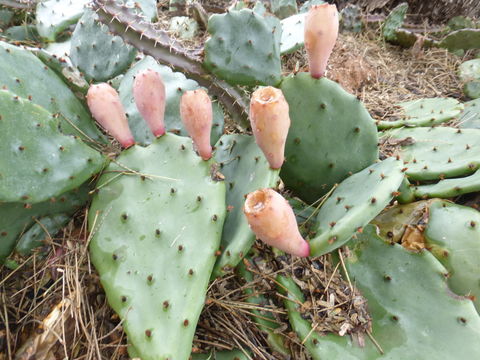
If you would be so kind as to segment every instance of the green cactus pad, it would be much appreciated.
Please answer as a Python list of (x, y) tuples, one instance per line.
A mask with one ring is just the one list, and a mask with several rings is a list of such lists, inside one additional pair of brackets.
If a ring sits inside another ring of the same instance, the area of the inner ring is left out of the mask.
[(397, 104), (401, 109), (402, 114), (401, 119), (393, 121), (379, 121), (377, 125), (379, 129), (384, 129), (395, 128), (405, 126), (433, 126), (450, 120), (460, 115), (464, 108), (464, 105), (457, 100), (452, 98), (428, 98), (426, 99), (422, 99), (409, 101)]
[(11, 202), (38, 203), (49, 199), (79, 186), (94, 174), (100, 171), (104, 164), (104, 159), (102, 155), (86, 145), (79, 139), (61, 134), (58, 129), (58, 120), (41, 107), (6, 90), (0, 90), (0, 201)]
[(392, 10), (385, 20), (382, 28), (382, 32), (385, 40), (390, 41), (395, 41), (397, 37), (395, 32), (403, 25), (408, 9), (408, 3), (401, 3)]
[(96, 127), (88, 112), (84, 106), (70, 90), (66, 84), (49, 68), (45, 65), (34, 55), (28, 51), (0, 41), (0, 88), (6, 87), (9, 90), (24, 98), (31, 98), (32, 102), (41, 106), (53, 114), (61, 114), (60, 119), (61, 130), (66, 134), (78, 135), (84, 139), (88, 137), (94, 140), (102, 140), (104, 138)]
[[(85, 94), (87, 93), (89, 86), (83, 75), (77, 68), (73, 67), (72, 63), (68, 57), (64, 55), (60, 56), (43, 49), (38, 49), (33, 52), (40, 60), (57, 74), (59, 78), (63, 80), (67, 86), (71, 88), (73, 91), (78, 92)], [(58, 43), (52, 43), (49, 45), (56, 44)]]
[(36, 28), (34, 25), (21, 25), (17, 26), (13, 26), (5, 30), (2, 35), (10, 41), (35, 42), (40, 42), (40, 38)]
[(133, 12), (144, 16), (147, 20), (152, 21), (157, 17), (157, 0), (118, 0), (116, 1), (123, 4), (128, 7), (133, 8)]
[(223, 229), (221, 245), (222, 254), (217, 259), (213, 274), (215, 276), (222, 276), (232, 270), (248, 252), (255, 239), (255, 235), (250, 229), (243, 211), (246, 194), (262, 188), (271, 188), (276, 187), (279, 181), (279, 171), (271, 169), (268, 162), (252, 136), (244, 135), (223, 135), (217, 143), (214, 157), (220, 166), (219, 170), (225, 177), (227, 191), (226, 204), (229, 209)]
[(93, 11), (87, 10), (80, 19), (72, 35), (71, 50), (71, 57), (72, 63), (82, 71), (88, 80), (105, 81), (118, 75), (128, 68), (134, 59), (136, 51), (132, 46), (125, 44), (121, 38), (110, 34), (107, 27), (97, 21), (98, 17)]
[(216, 14), (211, 16), (208, 23), (208, 31), (212, 36), (205, 44), (205, 55), (204, 66), (219, 77), (234, 85), (274, 85), (279, 83), (281, 75), (280, 50), (281, 25), (278, 19), (271, 17), (267, 19), (248, 9), (243, 9), (239, 11), (230, 11), (224, 14)]
[(28, 256), (32, 250), (44, 244), (43, 240), (58, 233), (59, 230), (67, 224), (70, 219), (70, 217), (64, 214), (56, 214), (39, 219), (32, 227), (21, 236), (15, 248), (15, 252), (22, 256)]
[(215, 253), (219, 247), (226, 210), (224, 183), (212, 180), (214, 161), (203, 161), (193, 150), (190, 139), (167, 133), (145, 148), (135, 146), (123, 152), (99, 180), (98, 192), (93, 201), (89, 213), (89, 227), (93, 234), (90, 246), (91, 259), (98, 271), (110, 305), (119, 315), (123, 322), (123, 326), (136, 355), (144, 360), (172, 359), (187, 360), (190, 354), (194, 332), (205, 298), (208, 282), (216, 258)]
[(459, 128), (469, 128), (480, 129), (480, 99), (476, 99), (468, 102), (464, 103), (464, 110), (459, 118)]
[(464, 93), (469, 97), (473, 99), (480, 98), (480, 59), (474, 59), (462, 63), (459, 67), (459, 75), (460, 79), (464, 84)]
[(258, 14), (258, 15), (263, 16), (266, 14), (267, 10), (265, 6), (261, 0), (257, 0), (252, 10)]
[[(134, 78), (137, 73), (146, 69), (151, 69), (157, 71), (161, 76), (165, 85), (166, 94), (165, 125), (167, 130), (184, 136), (189, 136), (182, 123), (179, 109), (181, 96), (185, 91), (199, 88), (199, 86), (195, 81), (188, 79), (180, 72), (173, 72), (168, 66), (159, 65), (152, 57), (147, 56), (130, 69), (122, 79), (119, 89), (120, 98), (123, 105), (128, 116), (129, 124), (137, 143), (144, 144), (149, 144), (153, 141), (154, 137), (145, 121), (138, 111), (133, 96), (132, 90)], [(213, 102), (213, 122), (211, 136), (211, 140), (213, 144), (218, 140), (223, 133), (224, 127), (224, 115), (222, 110), (218, 103)]]
[(270, 0), (270, 6), (271, 12), (273, 12), (278, 18), (283, 19), (289, 17), (298, 13), (298, 10), (296, 0)]
[(88, 198), (88, 187), (83, 186), (79, 189), (68, 192), (48, 201), (28, 206), (22, 203), (0, 203), (0, 264), (3, 264), (5, 260), (14, 248), (19, 236), (26, 231), (35, 223), (35, 219), (53, 215), (62, 214), (70, 215), (86, 203)]
[(405, 177), (402, 182), (398, 190), (400, 194), (394, 198), (400, 203), (403, 204), (409, 203), (415, 200), (415, 196), (413, 188), (413, 185), (409, 182), (407, 178)]
[(437, 183), (417, 186), (414, 189), (414, 195), (418, 198), (433, 198), (437, 197), (442, 198), (449, 198), (464, 194), (480, 191), (480, 170), (478, 170), (470, 176), (441, 180)]
[(302, 13), (303, 14), (297, 14), (284, 19), (281, 21), (282, 29), (282, 33), (280, 47), (280, 51), (282, 55), (292, 53), (304, 46), (304, 29), (306, 14)]
[(381, 162), (374, 164), (358, 173), (351, 176), (343, 181), (336, 189), (320, 209), (317, 216), (316, 236), (310, 242), (312, 256), (319, 256), (329, 252), (345, 244), (356, 232), (360, 232), (365, 225), (381, 212), (384, 207), (392, 200), (404, 177), (402, 170), (403, 162), (394, 158), (389, 158)]
[(450, 33), (438, 44), (439, 46), (447, 49), (452, 52), (459, 50), (463, 50), (476, 49), (480, 48), (480, 29), (461, 29)]
[(344, 7), (340, 13), (340, 31), (346, 31), (354, 33), (359, 33), (363, 30), (364, 25), (362, 17), (362, 11), (360, 7), (353, 4), (349, 4)]
[(370, 226), (350, 245), (351, 251), (350, 255), (346, 260), (346, 268), (350, 277), (368, 302), (368, 307), (373, 320), (371, 336), (382, 349), (383, 353), (365, 335), (365, 346), (361, 347), (348, 336), (341, 337), (335, 334), (321, 336), (312, 331), (312, 324), (301, 317), (299, 307), (304, 301), (302, 292), (291, 278), (278, 277), (279, 290), (284, 293), (288, 293), (288, 299), (284, 300), (292, 326), (299, 336), (301, 341), (308, 337), (304, 343), (313, 359), (336, 359), (359, 360), (388, 359), (393, 360), (416, 359), (474, 359), (480, 357), (480, 348), (478, 344), (478, 334), (480, 330), (480, 319), (471, 301), (454, 296), (450, 292), (445, 281), (444, 275), (447, 271), (428, 251), (418, 254), (409, 252), (398, 245), (391, 245), (385, 242), (375, 234), (375, 227)]
[(37, 4), (36, 12), (37, 28), (39, 34), (44, 38), (51, 41), (55, 40), (56, 36), (70, 25), (75, 24), (84, 12), (86, 3), (87, 4), (92, 0), (45, 0), (47, 1), (42, 1)]
[[(253, 321), (258, 325), (260, 330), (266, 334), (266, 339), (271, 349), (285, 356), (292, 355), (286, 347), (284, 343), (285, 339), (283, 335), (275, 332), (281, 325), (275, 318), (272, 312), (265, 310), (259, 310), (253, 307), (250, 311)], [(255, 305), (265, 309), (270, 305), (268, 300), (264, 295), (260, 294), (251, 286), (247, 286), (244, 290), (244, 293), (248, 296), (245, 300), (247, 303)], [(242, 261), (237, 267), (238, 274), (244, 279), (247, 284), (253, 281), (254, 277), (250, 269), (248, 269)], [(254, 261), (253, 256), (247, 259), (249, 266), (253, 266)]]
[(308, 202), (312, 203), (330, 190), (335, 184), (340, 182), (350, 174), (360, 171), (374, 162), (378, 157), (377, 144), (377, 130), (374, 122), (360, 100), (343, 90), (339, 84), (325, 78), (314, 79), (307, 73), (300, 73), (286, 77), (282, 82), (281, 89), (289, 105), (291, 122), (286, 145), (286, 161), (281, 170), (281, 177), (285, 184), (294, 191), (296, 195)]
[(480, 284), (479, 280), (480, 258), (480, 213), (476, 210), (469, 207), (462, 206), (443, 201), (434, 201), (429, 208), (429, 219), (427, 227), (424, 234), (430, 251), (447, 269), (449, 273), (447, 281), (451, 290), (457, 294), (463, 296), (471, 296), (478, 311), (480, 312)]
[(385, 136), (395, 141), (404, 140), (398, 150), (398, 154), (406, 164), (407, 169), (405, 173), (409, 176), (409, 180), (439, 180), (444, 178), (462, 176), (470, 174), (477, 170), (480, 160), (480, 129), (458, 129), (446, 127), (434, 127), (430, 128), (420, 127), (418, 128), (407, 128), (397, 129), (387, 132)]

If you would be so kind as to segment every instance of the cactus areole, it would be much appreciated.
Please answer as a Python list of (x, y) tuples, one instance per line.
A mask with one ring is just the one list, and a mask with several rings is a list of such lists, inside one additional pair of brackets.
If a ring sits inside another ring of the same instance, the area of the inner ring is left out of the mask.
[(278, 193), (271, 189), (261, 189), (249, 194), (246, 199), (244, 207), (244, 211), (251, 229), (259, 239), (272, 246), (292, 255), (303, 257), (307, 257), (310, 252), (309, 244), (302, 237), (299, 231), (294, 213), (287, 201)]
[(339, 21), (336, 5), (322, 4), (312, 6), (309, 11), (306, 17), (304, 39), (308, 58), (310, 73), (312, 77), (317, 78), (324, 76), (328, 60), (334, 47), (338, 35)]
[(252, 96), (250, 106), (250, 120), (256, 142), (262, 150), (272, 169), (278, 169), (282, 166), (284, 159), (285, 145), (290, 125), (289, 108), (281, 90), (270, 86), (268, 87), (263, 87), (255, 91)]

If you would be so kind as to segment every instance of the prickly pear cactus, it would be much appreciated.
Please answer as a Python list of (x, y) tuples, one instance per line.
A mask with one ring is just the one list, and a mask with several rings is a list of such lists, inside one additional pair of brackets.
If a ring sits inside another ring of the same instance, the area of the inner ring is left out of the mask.
[(208, 31), (212, 36), (205, 44), (205, 53), (204, 66), (217, 76), (232, 84), (245, 85), (274, 85), (279, 83), (281, 74), (280, 50), (281, 25), (278, 19), (272, 18), (267, 19), (248, 9), (243, 9), (239, 11), (230, 11), (224, 14), (216, 14), (210, 17), (208, 24)]
[(368, 302), (368, 306), (373, 320), (371, 335), (379, 346), (366, 339), (363, 347), (354, 342), (351, 337), (331, 334), (322, 337), (312, 331), (312, 324), (301, 317), (299, 307), (304, 301), (302, 292), (291, 278), (278, 277), (279, 291), (288, 295), (284, 302), (287, 309), (291, 325), (304, 343), (313, 359), (334, 359), (363, 360), (382, 359), (401, 360), (406, 358), (413, 359), (437, 359), (476, 358), (480, 356), (480, 348), (476, 340), (480, 329), (480, 319), (471, 301), (450, 295), (444, 276), (448, 271), (428, 252), (410, 253), (399, 245), (390, 245), (377, 236), (375, 227), (369, 226), (350, 244), (351, 251), (345, 263), (349, 275)]
[(85, 5), (89, 3), (92, 0), (48, 0), (44, 1), (38, 2), (36, 10), (37, 29), (40, 36), (53, 42), (58, 34), (69, 26), (76, 23), (83, 13), (85, 9)]
[(98, 271), (110, 305), (120, 316), (132, 347), (131, 356), (135, 355), (145, 360), (169, 359), (188, 360), (197, 321), (203, 306), (208, 283), (215, 260), (215, 253), (219, 246), (226, 210), (224, 184), (212, 178), (212, 161), (204, 161), (193, 152), (190, 139), (166, 133), (146, 148), (135, 146), (122, 153), (99, 180), (98, 190), (89, 212), (89, 226), (93, 235), (90, 247), (92, 261)]
[(452, 52), (460, 50), (478, 49), (480, 46), (480, 29), (461, 29), (450, 33), (444, 38), (440, 42), (437, 46), (445, 48)]
[(415, 186), (413, 190), (415, 197), (424, 199), (429, 198), (449, 198), (469, 193), (480, 191), (480, 170), (478, 170), (470, 176), (441, 180), (436, 183)]
[(476, 99), (468, 102), (464, 103), (464, 110), (459, 118), (459, 128), (469, 128), (480, 129), (480, 99)]
[(282, 55), (292, 53), (304, 46), (304, 30), (306, 13), (296, 14), (284, 19), (281, 21), (282, 29), (282, 33), (280, 47), (280, 51)]
[(135, 49), (129, 45), (126, 45), (120, 37), (110, 35), (106, 26), (102, 25), (97, 21), (98, 17), (96, 13), (91, 10), (87, 10), (80, 19), (72, 35), (71, 50), (71, 58), (74, 65), (80, 69), (88, 80), (105, 81), (114, 77), (122, 73), (133, 61), (136, 53)]
[(356, 5), (352, 4), (348, 4), (348, 5), (344, 7), (340, 13), (340, 27), (341, 31), (346, 31), (356, 33), (358, 33), (362, 31), (364, 25), (362, 19), (362, 12), (360, 7)]
[(465, 62), (460, 65), (458, 70), (460, 79), (464, 84), (464, 88), (463, 88), (465, 95), (473, 99), (480, 98), (480, 59), (474, 59)]
[(46, 201), (28, 206), (22, 203), (0, 203), (0, 264), (2, 264), (14, 248), (19, 236), (26, 231), (35, 223), (35, 219), (39, 219), (43, 217), (61, 214), (71, 215), (88, 201), (88, 187), (84, 185), (82, 187)]
[(384, 135), (394, 140), (406, 140), (401, 145), (398, 151), (398, 154), (406, 164), (406, 172), (410, 180), (439, 180), (445, 178), (468, 175), (476, 171), (480, 162), (480, 130), (476, 129), (458, 129), (446, 127), (434, 127), (430, 128), (420, 127), (418, 128), (402, 128), (389, 131)]
[(43, 108), (6, 90), (0, 90), (0, 201), (9, 202), (38, 203), (49, 199), (79, 186), (94, 174), (101, 170), (105, 161), (100, 153), (84, 144), (80, 139), (64, 135), (58, 130), (59, 121)]
[(41, 62), (37, 57), (27, 50), (2, 42), (0, 42), (0, 88), (5, 87), (19, 96), (30, 99), (32, 102), (41, 106), (53, 114), (60, 114), (60, 126), (63, 133), (80, 136), (83, 139), (103, 140), (103, 136), (97, 129), (85, 107), (75, 96), (65, 83), (48, 67)]
[(233, 269), (248, 252), (255, 239), (255, 235), (250, 229), (243, 211), (245, 196), (249, 193), (258, 189), (277, 187), (279, 180), (279, 170), (272, 170), (259, 147), (257, 146), (253, 137), (246, 135), (223, 135), (217, 143), (214, 157), (220, 166), (219, 170), (225, 177), (227, 192), (226, 204), (229, 209), (223, 229), (221, 248), (222, 253), (217, 259), (214, 270), (213, 276), (221, 276)]
[(298, 11), (297, 4), (296, 0), (270, 0), (270, 6), (271, 12), (273, 12), (278, 18), (283, 19), (284, 19), (290, 16), (297, 14)]
[(50, 236), (54, 236), (62, 228), (67, 224), (70, 219), (70, 217), (64, 214), (56, 214), (42, 218), (23, 234), (19, 240), (15, 248), (15, 252), (22, 256), (28, 256), (32, 250), (42, 245), (44, 239)]
[[(151, 57), (147, 56), (130, 69), (122, 79), (119, 88), (119, 94), (123, 105), (128, 116), (129, 125), (137, 142), (141, 144), (150, 144), (154, 137), (138, 110), (133, 97), (132, 88), (135, 75), (142, 70), (151, 69), (157, 71), (161, 76), (165, 85), (166, 95), (166, 105), (164, 121), (166, 130), (184, 136), (188, 135), (182, 123), (179, 110), (181, 96), (185, 91), (198, 89), (199, 85), (195, 81), (188, 79), (181, 73), (172, 71), (169, 67), (160, 65)], [(223, 112), (218, 103), (213, 102), (213, 122), (211, 136), (211, 141), (214, 143), (219, 139), (223, 132), (224, 126), (224, 117)]]
[(314, 79), (307, 73), (299, 73), (287, 77), (282, 81), (281, 88), (290, 108), (291, 125), (286, 144), (286, 160), (281, 171), (281, 177), (287, 186), (295, 191), (296, 195), (308, 202), (312, 203), (330, 190), (332, 186), (346, 178), (349, 174), (357, 172), (372, 164), (377, 158), (377, 133), (375, 123), (360, 100), (345, 91), (336, 83), (325, 78)]
[(401, 119), (392, 121), (379, 121), (377, 124), (379, 129), (395, 128), (405, 126), (433, 126), (453, 119), (461, 114), (464, 108), (464, 105), (454, 98), (430, 98), (426, 99), (414, 100), (396, 104), (401, 108), (402, 114)]
[(393, 9), (385, 20), (384, 24), (382, 28), (382, 32), (385, 40), (390, 41), (394, 41), (397, 39), (396, 32), (403, 24), (406, 14), (408, 10), (408, 3), (401, 3)]
[(478, 270), (480, 267), (480, 214), (477, 210), (443, 201), (434, 201), (429, 208), (429, 219), (425, 234), (426, 241), (431, 252), (448, 270), (448, 283), (451, 290), (457, 294), (463, 296), (468, 296), (472, 298), (477, 309), (480, 313), (480, 284), (478, 280)]
[(339, 185), (320, 209), (317, 216), (316, 235), (310, 242), (312, 256), (318, 256), (329, 252), (343, 245), (356, 233), (361, 233), (364, 226), (376, 216), (392, 200), (404, 177), (402, 170), (403, 162), (394, 158), (388, 158), (382, 162), (374, 164), (358, 173), (353, 175), (346, 179)]

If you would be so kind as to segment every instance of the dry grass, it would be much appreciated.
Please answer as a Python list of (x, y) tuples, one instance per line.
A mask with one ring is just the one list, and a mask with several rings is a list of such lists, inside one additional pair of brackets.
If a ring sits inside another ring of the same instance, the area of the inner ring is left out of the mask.
[[(89, 239), (86, 229), (84, 209), (56, 238), (47, 237), (46, 246), (27, 259), (18, 259), (21, 265), (15, 270), (0, 268), (0, 359), (127, 359), (126, 342), (119, 319), (108, 306), (96, 272), (90, 264), (87, 248)], [(265, 296), (267, 302), (259, 306), (264, 312), (273, 314), (280, 327), (278, 331), (296, 360), (309, 358), (288, 324), (282, 296), (277, 292), (274, 278), (277, 273), (289, 273), (299, 285), (308, 299), (302, 309), (304, 316), (312, 321), (317, 331), (351, 333), (361, 338), (370, 325), (365, 302), (352, 285), (340, 276), (339, 266), (334, 266), (328, 257), (304, 260), (287, 257), (278, 257), (261, 244), (255, 244), (262, 256), (249, 265), (255, 279), (247, 284), (235, 274), (215, 281), (210, 286), (205, 307), (198, 325), (193, 351), (200, 352), (210, 349), (250, 348), (256, 359), (284, 359), (268, 349), (265, 335), (252, 320), (251, 313), (253, 306), (247, 301), (246, 288)], [(456, 77), (456, 68), (462, 60), (439, 49), (430, 49), (413, 54), (384, 43), (375, 31), (359, 35), (341, 35), (330, 65), (329, 77), (336, 80), (362, 100), (375, 118), (382, 120), (396, 115), (395, 103), (423, 97), (446, 96), (461, 97), (460, 86)], [(284, 57), (285, 72), (306, 71), (306, 63), (303, 50)]]

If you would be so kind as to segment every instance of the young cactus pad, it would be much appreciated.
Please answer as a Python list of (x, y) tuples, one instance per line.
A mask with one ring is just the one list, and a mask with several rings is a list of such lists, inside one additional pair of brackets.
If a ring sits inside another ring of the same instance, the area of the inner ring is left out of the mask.
[(373, 320), (371, 336), (380, 347), (383, 353), (365, 335), (365, 346), (362, 347), (352, 341), (350, 336), (340, 336), (333, 334), (322, 336), (310, 335), (312, 324), (302, 318), (298, 308), (304, 301), (302, 292), (291, 278), (280, 277), (279, 282), (279, 290), (288, 294), (289, 299), (284, 299), (292, 326), (297, 332), (301, 341), (308, 337), (305, 343), (313, 359), (337, 359), (360, 360), (387, 359), (393, 360), (416, 359), (475, 359), (480, 357), (480, 348), (478, 344), (478, 334), (480, 330), (480, 319), (471, 301), (454, 296), (449, 292), (444, 275), (447, 271), (429, 252), (410, 253), (399, 245), (391, 245), (385, 242), (375, 234), (375, 227), (369, 225), (358, 238), (351, 243), (351, 254), (344, 262), (349, 275), (368, 302), (368, 307)]
[(58, 120), (43, 108), (6, 90), (0, 90), (0, 202), (11, 202), (38, 203), (59, 195), (80, 185), (94, 174), (100, 171), (104, 164), (104, 158), (100, 153), (84, 144), (80, 139), (64, 135), (58, 130)]
[(429, 219), (427, 227), (424, 234), (430, 251), (447, 269), (449, 274), (447, 281), (451, 290), (461, 296), (468, 296), (472, 298), (477, 309), (480, 313), (480, 286), (478, 272), (480, 268), (480, 213), (476, 210), (469, 207), (461, 206), (444, 201), (434, 201), (429, 208)]
[(229, 208), (223, 229), (221, 245), (222, 253), (217, 259), (213, 274), (215, 276), (222, 276), (236, 266), (247, 253), (255, 240), (255, 236), (250, 229), (243, 213), (244, 196), (251, 192), (261, 188), (276, 187), (279, 180), (279, 171), (271, 169), (265, 157), (252, 136), (244, 135), (223, 135), (217, 143), (214, 158), (220, 165), (219, 171), (224, 175), (227, 188), (226, 203)]
[(205, 298), (208, 282), (216, 258), (214, 253), (218, 250), (226, 211), (225, 200), (225, 185), (211, 178), (213, 161), (204, 161), (193, 152), (190, 139), (167, 133), (145, 148), (135, 146), (123, 152), (99, 180), (98, 190), (89, 212), (89, 226), (93, 235), (90, 245), (91, 260), (98, 271), (110, 305), (119, 314), (133, 349), (132, 353), (145, 360), (185, 360), (189, 358), (195, 329)]
[(281, 74), (280, 49), (281, 26), (278, 19), (272, 18), (267, 19), (248, 9), (243, 9), (239, 11), (230, 11), (224, 14), (216, 14), (211, 16), (208, 23), (208, 31), (212, 36), (205, 44), (205, 55), (204, 66), (219, 77), (232, 84), (245, 85), (274, 85), (279, 83)]
[[(132, 89), (135, 75), (143, 70), (150, 69), (157, 71), (161, 76), (165, 84), (166, 96), (166, 106), (164, 119), (166, 130), (178, 134), (186, 136), (188, 135), (182, 123), (179, 110), (180, 104), (180, 99), (184, 91), (198, 89), (199, 85), (193, 80), (187, 79), (181, 72), (174, 72), (167, 66), (160, 65), (152, 57), (148, 56), (137, 63), (126, 73), (121, 82), (119, 89), (120, 98), (127, 114), (130, 127), (137, 143), (144, 144), (150, 144), (154, 137), (147, 124), (140, 114), (134, 101)], [(223, 132), (224, 124), (224, 115), (222, 110), (218, 103), (213, 102), (213, 120), (211, 136), (212, 143), (216, 142)]]
[(402, 110), (402, 118), (394, 121), (379, 121), (377, 124), (379, 129), (395, 128), (405, 126), (433, 126), (450, 120), (460, 115), (464, 109), (464, 105), (454, 98), (429, 98), (427, 99), (413, 100), (397, 104)]
[(286, 185), (294, 191), (296, 195), (308, 202), (312, 203), (330, 190), (335, 184), (340, 182), (350, 174), (360, 171), (374, 162), (378, 157), (377, 144), (378, 140), (376, 127), (374, 122), (360, 100), (343, 90), (339, 84), (325, 78), (315, 79), (307, 73), (299, 73), (286, 78), (282, 81), (281, 89), (289, 105), (290, 111), (291, 125), (286, 144), (286, 160), (281, 171), (281, 176)]
[(408, 139), (408, 141), (403, 142), (397, 152), (405, 163), (407, 168), (406, 173), (409, 177), (409, 180), (439, 180), (444, 178), (468, 175), (476, 171), (480, 162), (480, 129), (458, 129), (446, 127), (420, 127), (418, 128), (402, 128), (386, 132), (384, 136), (394, 140), (403, 140)]
[(0, 88), (5, 87), (19, 96), (30, 99), (32, 102), (41, 106), (53, 114), (60, 114), (61, 124), (60, 122), (61, 130), (66, 134), (70, 134), (82, 137), (82, 139), (89, 138), (96, 140), (104, 139), (96, 127), (84, 105), (80, 102), (64, 82), (47, 66), (29, 51), (0, 41)]
[(428, 184), (415, 186), (413, 192), (415, 197), (420, 198), (449, 198), (469, 193), (480, 191), (480, 170), (478, 170), (471, 175), (463, 177), (440, 180), (438, 183)]
[(87, 10), (78, 22), (72, 35), (71, 50), (71, 58), (74, 65), (80, 69), (88, 80), (105, 81), (112, 78), (121, 73), (131, 64), (135, 57), (136, 51), (132, 46), (125, 44), (123, 40), (117, 36), (113, 36), (108, 32), (108, 28), (98, 22), (98, 15), (91, 10)]
[(374, 164), (358, 173), (353, 175), (346, 179), (339, 185), (320, 209), (317, 216), (316, 235), (310, 242), (312, 255), (317, 256), (327, 253), (343, 245), (357, 232), (361, 232), (363, 227), (384, 209), (394, 196), (404, 177), (402, 170), (403, 162), (394, 158), (388, 158), (382, 162)]

